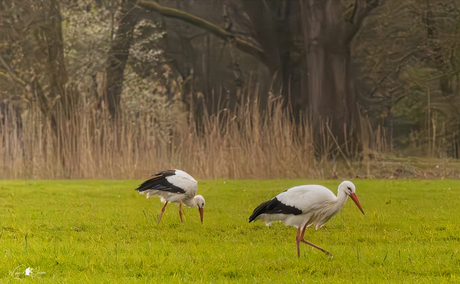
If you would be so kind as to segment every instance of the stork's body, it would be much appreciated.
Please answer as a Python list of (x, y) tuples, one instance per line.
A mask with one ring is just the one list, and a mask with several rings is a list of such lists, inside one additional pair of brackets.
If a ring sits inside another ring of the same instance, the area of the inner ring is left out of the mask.
[(158, 218), (158, 222), (160, 222), (166, 206), (169, 203), (174, 202), (179, 203), (179, 215), (182, 223), (183, 220), (182, 215), (182, 204), (191, 207), (198, 206), (200, 214), (201, 222), (203, 222), (203, 210), (205, 203), (204, 198), (200, 195), (196, 195), (197, 191), (197, 181), (192, 176), (185, 172), (177, 169), (175, 170), (171, 170), (163, 171), (153, 175), (153, 177), (143, 183), (136, 189), (141, 194), (146, 194), (146, 198), (153, 196), (159, 196), (164, 205)]
[(279, 194), (275, 197), (268, 201), (264, 202), (257, 207), (249, 218), (249, 222), (259, 219), (268, 225), (272, 222), (277, 221), (282, 221), (285, 225), (289, 225), (297, 227), (297, 231), (296, 240), (298, 257), (300, 257), (300, 250), (299, 243), (302, 242), (312, 246), (332, 256), (330, 252), (304, 240), (304, 236), (305, 230), (308, 226), (312, 225), (319, 229), (330, 219), (338, 213), (346, 202), (348, 197), (351, 197), (363, 214), (364, 214), (357, 197), (354, 184), (349, 181), (344, 181), (339, 185), (337, 197), (330, 190), (323, 186), (319, 185), (306, 185), (293, 187)]

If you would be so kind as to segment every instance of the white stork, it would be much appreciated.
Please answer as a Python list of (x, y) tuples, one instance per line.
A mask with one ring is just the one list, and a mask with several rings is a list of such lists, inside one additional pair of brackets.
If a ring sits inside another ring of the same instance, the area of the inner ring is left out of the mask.
[(296, 243), (297, 247), (297, 256), (300, 257), (300, 241), (320, 250), (329, 255), (332, 256), (330, 252), (309, 242), (304, 239), (305, 230), (309, 225), (314, 225), (318, 231), (326, 222), (339, 212), (347, 200), (348, 196), (354, 201), (364, 215), (364, 212), (357, 197), (355, 186), (351, 181), (344, 181), (339, 185), (337, 197), (330, 190), (323, 186), (319, 185), (305, 185), (293, 187), (279, 194), (275, 197), (268, 201), (264, 202), (257, 207), (249, 218), (249, 222), (259, 219), (268, 225), (272, 222), (277, 221), (282, 221), (285, 225), (289, 225), (297, 227)]
[(146, 199), (152, 196), (159, 196), (164, 204), (158, 218), (158, 223), (160, 222), (167, 204), (173, 202), (179, 203), (179, 215), (182, 223), (183, 222), (182, 215), (182, 204), (191, 207), (198, 206), (201, 221), (203, 224), (203, 209), (205, 205), (205, 199), (200, 195), (196, 195), (197, 191), (197, 181), (192, 176), (185, 172), (177, 169), (173, 170), (166, 170), (153, 175), (153, 177), (140, 185), (136, 190), (141, 194), (147, 193)]

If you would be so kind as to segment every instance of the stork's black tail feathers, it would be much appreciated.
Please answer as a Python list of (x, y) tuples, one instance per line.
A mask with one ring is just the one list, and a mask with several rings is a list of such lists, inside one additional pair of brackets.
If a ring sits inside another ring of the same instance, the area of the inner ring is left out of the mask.
[(274, 208), (274, 202), (272, 201), (276, 198), (274, 198), (270, 200), (262, 203), (256, 208), (254, 210), (252, 214), (249, 218), (249, 223), (255, 220), (260, 215), (264, 213), (266, 213), (270, 211)]
[(275, 197), (270, 200), (262, 203), (254, 210), (252, 214), (249, 218), (249, 222), (256, 220), (259, 215), (264, 214), (288, 214), (297, 215), (302, 214), (302, 210), (299, 209), (293, 206), (288, 205), (281, 202), (276, 198), (278, 197)]
[(154, 190), (167, 191), (175, 193), (185, 193), (184, 189), (183, 189), (172, 184), (166, 179), (169, 176), (175, 175), (175, 170), (166, 170), (168, 171), (163, 171), (156, 174), (150, 179), (144, 182), (137, 188), (135, 189), (139, 192), (142, 192), (148, 190)]
[(138, 186), (136, 189), (138, 192), (142, 192), (146, 190), (155, 189), (155, 187), (158, 187), (158, 179), (153, 178), (148, 180), (147, 180)]

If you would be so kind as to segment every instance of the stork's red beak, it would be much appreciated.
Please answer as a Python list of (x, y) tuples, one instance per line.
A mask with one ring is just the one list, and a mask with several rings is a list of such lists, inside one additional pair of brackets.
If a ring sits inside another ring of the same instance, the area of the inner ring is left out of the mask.
[(200, 208), (198, 208), (199, 210), (201, 222), (202, 224), (203, 222), (203, 212), (204, 212), (203, 208), (198, 207)]
[(350, 197), (355, 203), (362, 213), (365, 215), (365, 214), (361, 206), (357, 196), (356, 193), (352, 193), (351, 192)]

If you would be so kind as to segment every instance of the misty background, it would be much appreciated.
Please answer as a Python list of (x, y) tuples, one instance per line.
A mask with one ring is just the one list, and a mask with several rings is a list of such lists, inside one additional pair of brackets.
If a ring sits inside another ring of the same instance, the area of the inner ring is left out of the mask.
[(343, 0), (210, 0), (204, 1), (182, 0), (141, 1), (135, 0), (74, 0), (1, 0), (0, 5), (0, 141), (1, 147), (0, 172), (3, 178), (138, 178), (166, 168), (180, 168), (201, 178), (267, 178), (290, 177), (328, 178), (357, 177), (460, 177), (457, 162), (459, 156), (460, 106), (459, 80), (460, 0), (421, 1)]

